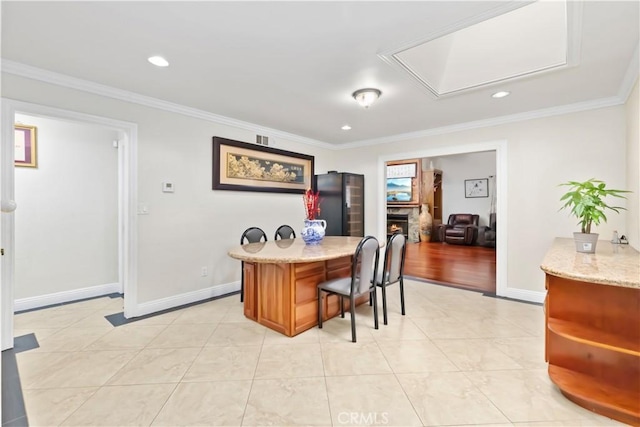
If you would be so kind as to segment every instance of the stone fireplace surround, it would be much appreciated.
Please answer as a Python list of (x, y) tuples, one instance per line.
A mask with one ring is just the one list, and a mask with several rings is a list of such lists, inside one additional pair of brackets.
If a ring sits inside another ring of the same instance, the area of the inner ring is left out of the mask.
[(401, 207), (387, 208), (387, 215), (391, 214), (398, 215), (398, 214), (402, 215), (403, 214), (408, 216), (408, 220), (409, 226), (408, 233), (406, 233), (408, 237), (408, 241), (414, 243), (419, 241), (419, 207)]

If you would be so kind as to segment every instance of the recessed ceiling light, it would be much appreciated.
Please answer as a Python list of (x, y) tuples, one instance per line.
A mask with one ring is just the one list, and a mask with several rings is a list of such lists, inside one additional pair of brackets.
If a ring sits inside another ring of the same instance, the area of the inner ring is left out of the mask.
[(342, 126), (341, 129), (347, 131), (347, 130), (351, 130), (353, 128), (350, 125), (346, 124)]
[(502, 98), (507, 96), (511, 94), (510, 93), (509, 91), (500, 91), (491, 95), (493, 99), (494, 98)]
[(153, 56), (148, 58), (148, 61), (152, 64), (159, 67), (166, 67), (169, 65), (168, 61), (164, 58), (160, 56)]

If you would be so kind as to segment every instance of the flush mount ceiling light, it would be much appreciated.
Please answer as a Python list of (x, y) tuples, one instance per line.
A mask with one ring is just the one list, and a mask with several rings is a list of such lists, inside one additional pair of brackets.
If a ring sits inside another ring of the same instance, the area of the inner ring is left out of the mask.
[(168, 61), (164, 58), (160, 56), (153, 56), (148, 58), (148, 61), (152, 64), (159, 67), (166, 67), (169, 65)]
[(362, 107), (367, 108), (373, 104), (381, 95), (381, 91), (377, 89), (373, 88), (366, 88), (355, 91), (352, 95), (353, 97)]
[(500, 91), (491, 95), (492, 97), (497, 99), (499, 98), (503, 98), (511, 94), (510, 93), (509, 91)]
[(353, 128), (350, 125), (346, 124), (342, 126), (341, 129), (347, 131), (347, 130), (351, 130)]

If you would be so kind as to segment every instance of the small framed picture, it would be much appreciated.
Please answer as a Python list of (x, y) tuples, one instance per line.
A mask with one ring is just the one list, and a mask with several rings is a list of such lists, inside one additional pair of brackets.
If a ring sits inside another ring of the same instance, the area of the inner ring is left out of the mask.
[(33, 126), (19, 124), (15, 124), (15, 137), (14, 141), (15, 147), (15, 155), (14, 162), (15, 166), (37, 168), (37, 128)]
[(475, 179), (465, 180), (465, 198), (477, 198), (488, 197), (488, 178), (482, 179)]

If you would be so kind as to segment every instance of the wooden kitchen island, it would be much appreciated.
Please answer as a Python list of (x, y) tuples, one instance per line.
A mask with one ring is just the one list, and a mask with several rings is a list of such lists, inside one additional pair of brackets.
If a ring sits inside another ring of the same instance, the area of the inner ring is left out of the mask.
[[(299, 238), (247, 244), (235, 247), (228, 251), (229, 256), (243, 261), (244, 277), (244, 313), (246, 317), (287, 336), (294, 336), (317, 325), (317, 284), (323, 281), (339, 277), (350, 277), (352, 257), (362, 237), (352, 237), (326, 236), (319, 245), (307, 245)], [(333, 317), (340, 313), (339, 300), (336, 295), (330, 295), (324, 298), (324, 320)], [(366, 294), (358, 303), (369, 302)], [(348, 310), (348, 301), (345, 301), (345, 310)]]
[(640, 425), (640, 253), (627, 245), (612, 244), (606, 241), (598, 241), (596, 254), (577, 253), (573, 240), (557, 238), (540, 266), (546, 274), (545, 333), (545, 354), (550, 378), (567, 398), (581, 406), (600, 414), (633, 425)]

